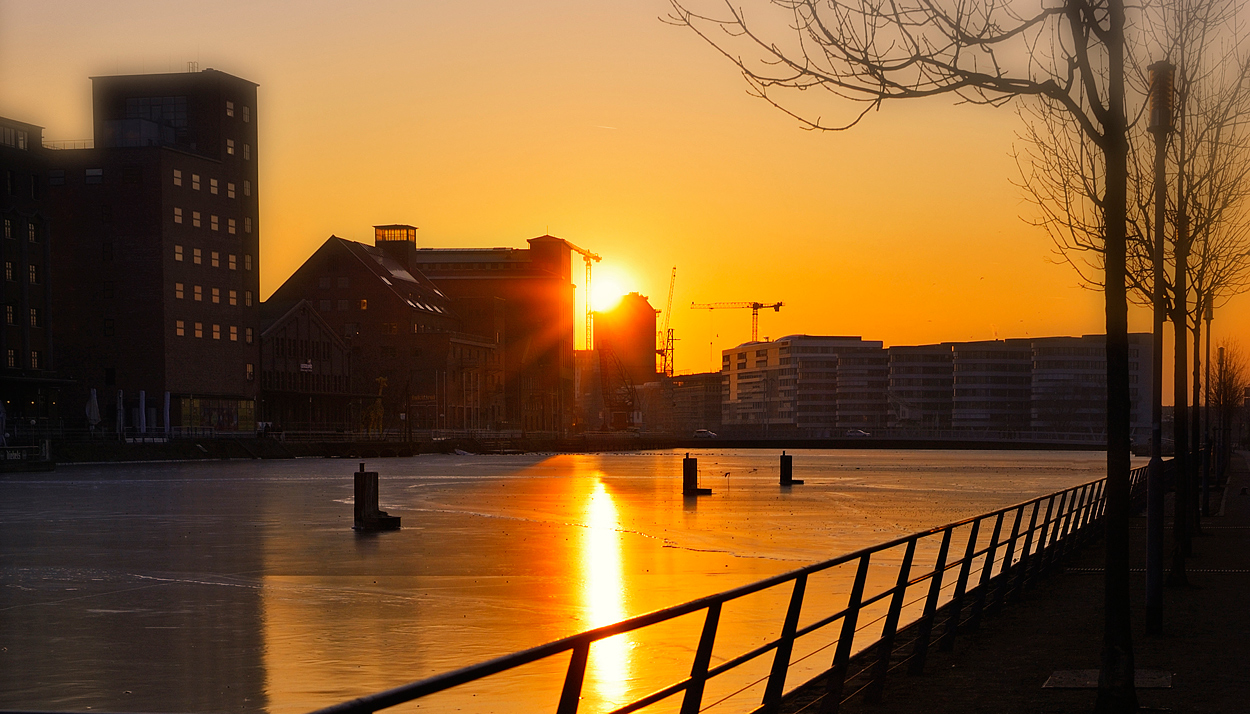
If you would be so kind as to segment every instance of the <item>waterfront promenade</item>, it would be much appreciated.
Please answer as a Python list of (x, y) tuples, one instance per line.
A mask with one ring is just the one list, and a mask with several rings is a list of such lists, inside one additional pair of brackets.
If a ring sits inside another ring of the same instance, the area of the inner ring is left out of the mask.
[[(965, 714), (976, 712), (1044, 714), (1092, 711), (1096, 690), (1044, 688), (1043, 684), (1057, 671), (1098, 669), (1102, 628), (1102, 541), (1097, 540), (1068, 562), (1065, 569), (1040, 581), (1024, 598), (984, 621), (976, 632), (961, 634), (952, 652), (931, 652), (923, 675), (908, 676), (904, 666), (891, 672), (881, 703), (869, 704), (859, 695), (842, 706), (840, 712), (855, 714)], [(1134, 517), (1131, 523), (1133, 540), (1132, 583), (1134, 644), (1137, 669), (1173, 673), (1171, 688), (1138, 688), (1138, 697), (1143, 711), (1225, 714), (1250, 711), (1250, 587), (1250, 497), (1243, 490), (1250, 486), (1250, 475), (1244, 453), (1233, 457), (1226, 492), (1212, 492), (1212, 516), (1203, 519), (1203, 534), (1194, 539), (1194, 555), (1188, 562), (1189, 585), (1166, 588), (1164, 634), (1147, 636), (1144, 626), (1144, 517)], [(806, 711), (799, 702), (791, 702), (788, 712)]]

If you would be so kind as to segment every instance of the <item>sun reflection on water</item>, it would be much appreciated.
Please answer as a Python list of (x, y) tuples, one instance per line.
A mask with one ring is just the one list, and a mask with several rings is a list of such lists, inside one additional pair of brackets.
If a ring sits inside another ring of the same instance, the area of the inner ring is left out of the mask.
[[(617, 506), (600, 479), (596, 483), (587, 503), (587, 528), (582, 557), (583, 575), (583, 604), (592, 628), (618, 621), (625, 618), (622, 557)], [(628, 633), (596, 642), (591, 651), (588, 676), (595, 692), (607, 709), (623, 704), (629, 677), (629, 653), (631, 644)]]

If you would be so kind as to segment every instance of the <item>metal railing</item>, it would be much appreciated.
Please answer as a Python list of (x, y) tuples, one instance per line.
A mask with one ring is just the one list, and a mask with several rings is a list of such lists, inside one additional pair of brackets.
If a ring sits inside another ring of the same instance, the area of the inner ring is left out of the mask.
[[(950, 649), (958, 632), (977, 627), (984, 613), (997, 609), (1093, 535), (1105, 509), (1105, 478), (926, 531), (905, 536), (737, 588), (603, 626), (515, 653), (318, 710), (313, 714), (369, 714), (563, 654), (570, 656), (559, 700), (555, 704), (556, 714), (573, 714), (578, 708), (593, 643), (702, 611), (704, 620), (688, 675), (611, 711), (615, 714), (633, 712), (681, 694), (681, 714), (694, 714), (705, 709), (703, 698), (707, 683), (771, 653), (772, 661), (766, 676), (737, 691), (764, 683), (763, 699), (754, 711), (775, 711), (790, 692), (786, 687), (797, 642), (838, 624), (839, 636), (800, 659), (835, 646), (828, 670), (802, 688), (809, 696), (802, 711), (836, 712), (842, 702), (862, 691), (869, 700), (880, 699), (887, 673), (905, 663), (912, 674), (922, 672), (930, 646)], [(788, 586), (791, 590), (784, 616), (767, 642), (712, 665), (712, 655), (724, 606), (750, 595)], [(808, 583), (812, 575), (854, 563), (855, 577), (843, 607), (799, 627)], [(904, 549), (892, 587), (869, 591), (869, 571), (875, 557), (897, 548)], [(1146, 466), (1130, 471), (1131, 491), (1136, 498), (1144, 489)], [(915, 566), (918, 545), (929, 551), (936, 541), (936, 554), (930, 566)], [(919, 616), (906, 625), (906, 643), (899, 624), (906, 604)], [(861, 616), (878, 613), (884, 605), (885, 614), (861, 625)], [(925, 593), (908, 602), (907, 595), (915, 587)], [(865, 641), (878, 623), (881, 631), (877, 639)]]

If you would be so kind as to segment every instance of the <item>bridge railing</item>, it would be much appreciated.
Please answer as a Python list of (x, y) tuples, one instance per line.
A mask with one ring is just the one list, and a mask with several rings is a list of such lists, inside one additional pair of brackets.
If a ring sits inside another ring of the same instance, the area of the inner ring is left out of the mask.
[[(793, 666), (831, 648), (835, 651), (821, 675), (802, 686), (806, 711), (836, 712), (841, 702), (862, 691), (869, 700), (880, 698), (888, 673), (905, 664), (911, 673), (921, 673), (931, 647), (950, 648), (957, 634), (977, 627), (984, 613), (997, 609), (1094, 534), (1105, 510), (1105, 478), (942, 526), (898, 538), (733, 589), (613, 623), (515, 653), (318, 710), (314, 714), (367, 714), (466, 685), (542, 660), (567, 655), (569, 659), (559, 699), (552, 703), (556, 714), (572, 714), (578, 710), (593, 643), (690, 615), (701, 614), (703, 623), (690, 660), (689, 674), (612, 710), (613, 714), (634, 712), (680, 695), (680, 713), (695, 714), (729, 698), (706, 704), (703, 698), (710, 682), (729, 677), (749, 663), (768, 664), (766, 676), (752, 680), (748, 675), (721, 688), (740, 693), (763, 685), (763, 695), (752, 711), (773, 711), (794, 688), (787, 689)], [(765, 642), (712, 664), (723, 609), (730, 604), (757, 593), (776, 590), (783, 600), (788, 587), (788, 602)], [(834, 568), (854, 565), (855, 576), (843, 606), (801, 625), (809, 579)], [(891, 583), (870, 585), (869, 569), (884, 557), (898, 570)], [(1131, 470), (1131, 488), (1135, 497), (1144, 491), (1146, 467)], [(796, 656), (796, 646), (823, 633), (826, 637), (806, 654)], [(918, 559), (918, 551), (933, 556)]]

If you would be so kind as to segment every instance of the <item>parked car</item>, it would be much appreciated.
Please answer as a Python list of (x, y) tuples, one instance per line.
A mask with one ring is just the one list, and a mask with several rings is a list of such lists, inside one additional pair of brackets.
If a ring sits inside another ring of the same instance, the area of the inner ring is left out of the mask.
[(699, 439), (712, 439), (717, 437), (717, 434), (709, 430), (705, 429), (699, 429), (694, 431), (693, 437)]
[(847, 437), (868, 437), (872, 435), (870, 433), (860, 429), (848, 429), (845, 435)]

